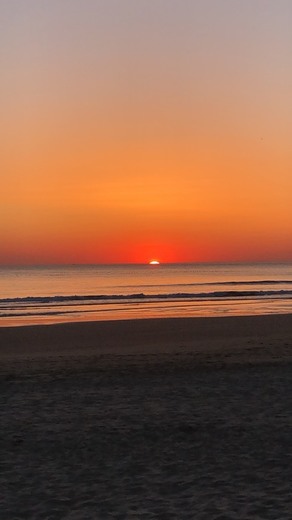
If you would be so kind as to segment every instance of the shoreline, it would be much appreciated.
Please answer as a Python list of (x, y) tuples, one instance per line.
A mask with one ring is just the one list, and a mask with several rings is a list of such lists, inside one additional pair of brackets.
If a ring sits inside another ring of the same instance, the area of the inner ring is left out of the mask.
[(23, 360), (28, 361), (29, 366), (42, 365), (47, 361), (52, 362), (55, 369), (61, 365), (75, 367), (91, 363), (97, 367), (103, 365), (119, 367), (123, 365), (160, 364), (171, 360), (179, 365), (216, 365), (272, 363), (292, 363), (292, 314), (277, 315), (212, 317), (198, 318), (159, 318), (113, 321), (79, 322), (48, 325), (38, 325), (0, 328), (0, 358), (4, 365)]

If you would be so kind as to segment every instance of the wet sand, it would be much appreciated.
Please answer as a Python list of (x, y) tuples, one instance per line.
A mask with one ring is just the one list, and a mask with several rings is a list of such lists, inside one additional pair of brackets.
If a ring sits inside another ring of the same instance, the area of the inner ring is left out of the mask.
[(292, 315), (191, 319), (177, 319), (82, 323), (0, 329), (1, 391), (1, 494), (0, 502), (1, 518), (70, 519), (228, 519), (290, 519), (292, 504), (290, 488), (292, 479)]

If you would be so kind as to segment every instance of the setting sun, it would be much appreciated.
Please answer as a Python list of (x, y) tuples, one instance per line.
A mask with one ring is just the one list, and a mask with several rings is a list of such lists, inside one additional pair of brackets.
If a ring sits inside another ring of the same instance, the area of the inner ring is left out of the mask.
[(161, 263), (157, 260), (151, 260), (149, 263), (149, 265), (158, 265)]

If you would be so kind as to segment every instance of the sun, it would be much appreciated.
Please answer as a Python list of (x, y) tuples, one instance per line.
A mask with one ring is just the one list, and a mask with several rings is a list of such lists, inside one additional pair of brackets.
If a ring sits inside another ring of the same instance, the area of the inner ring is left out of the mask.
[(158, 265), (161, 263), (157, 260), (154, 260), (154, 259), (150, 261), (149, 264), (150, 265)]

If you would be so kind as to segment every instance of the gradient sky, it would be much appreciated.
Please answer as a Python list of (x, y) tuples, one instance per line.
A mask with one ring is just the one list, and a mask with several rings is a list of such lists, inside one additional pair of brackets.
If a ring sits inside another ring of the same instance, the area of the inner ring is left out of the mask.
[(292, 261), (292, 4), (291, 0), (9, 0), (0, 2), (1, 91), (0, 210), (0, 264), (146, 262), (156, 257), (165, 262), (186, 261)]

